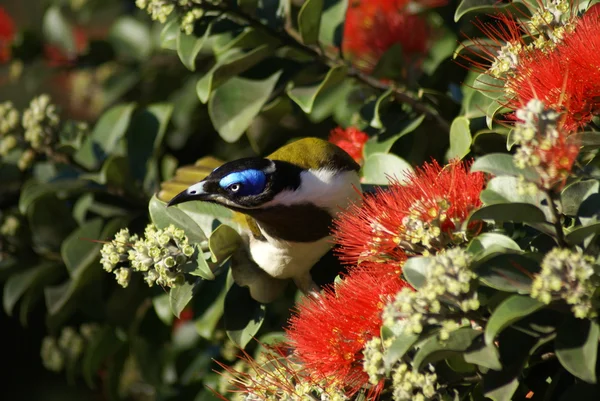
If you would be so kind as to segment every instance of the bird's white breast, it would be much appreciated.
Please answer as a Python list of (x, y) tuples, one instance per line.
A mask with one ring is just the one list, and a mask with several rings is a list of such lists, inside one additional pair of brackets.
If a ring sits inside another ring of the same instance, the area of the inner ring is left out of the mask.
[[(288, 205), (311, 203), (326, 210), (333, 216), (348, 206), (350, 202), (357, 201), (361, 199), (359, 177), (355, 171), (335, 171), (328, 169), (309, 170), (301, 173), (301, 184), (297, 189), (283, 191), (272, 200), (263, 206)], [(313, 242), (300, 242), (284, 241), (269, 235), (261, 229), (263, 235), (266, 241), (259, 241), (250, 236), (250, 252), (253, 259), (260, 267), (273, 277), (280, 278), (297, 278), (307, 274), (312, 267), (332, 246), (332, 239), (328, 236)]]

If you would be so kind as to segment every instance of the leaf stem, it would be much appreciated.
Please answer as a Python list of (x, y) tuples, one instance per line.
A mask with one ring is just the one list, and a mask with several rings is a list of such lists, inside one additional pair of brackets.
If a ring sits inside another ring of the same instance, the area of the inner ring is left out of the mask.
[(397, 86), (393, 83), (384, 82), (358, 69), (342, 59), (341, 55), (334, 56), (330, 55), (320, 47), (305, 45), (298, 36), (292, 30), (288, 23), (286, 29), (282, 30), (278, 30), (262, 22), (255, 17), (246, 13), (242, 10), (231, 6), (226, 2), (222, 2), (218, 4), (204, 4), (200, 7), (206, 10), (224, 12), (235, 18), (242, 20), (251, 26), (265, 31), (270, 35), (277, 38), (285, 45), (298, 49), (329, 68), (342, 65), (346, 67), (347, 75), (372, 88), (381, 92), (385, 92), (391, 90), (395, 98), (400, 102), (408, 105), (418, 112), (423, 114), (430, 119), (434, 120), (442, 131), (449, 133), (450, 125), (440, 114), (420, 99), (409, 93), (403, 88)]

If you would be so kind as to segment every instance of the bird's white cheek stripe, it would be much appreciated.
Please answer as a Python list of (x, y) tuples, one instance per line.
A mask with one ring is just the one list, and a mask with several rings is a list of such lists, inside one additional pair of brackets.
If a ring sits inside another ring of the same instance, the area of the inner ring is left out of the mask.
[(357, 200), (360, 196), (356, 189), (360, 190), (360, 183), (358, 174), (353, 171), (344, 171), (340, 172), (327, 169), (320, 169), (314, 170), (312, 169), (301, 173), (301, 185), (295, 190), (290, 190), (284, 191), (275, 196), (273, 200), (268, 202), (263, 206), (288, 205), (310, 203), (330, 211), (330, 212), (337, 213), (339, 207), (346, 207), (350, 201)]
[(204, 182), (198, 182), (198, 183), (191, 185), (187, 190), (187, 194), (190, 195), (195, 195), (202, 194), (205, 192), (204, 189)]

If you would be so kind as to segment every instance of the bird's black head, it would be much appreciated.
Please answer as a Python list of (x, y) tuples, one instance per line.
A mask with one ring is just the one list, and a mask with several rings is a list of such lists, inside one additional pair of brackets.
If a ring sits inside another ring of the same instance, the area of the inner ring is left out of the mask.
[(207, 177), (198, 183), (191, 186), (174, 197), (167, 205), (170, 206), (194, 200), (211, 202), (220, 204), (234, 210), (243, 211), (257, 208), (273, 199), (280, 192), (287, 189), (296, 189), (301, 183), (300, 176), (301, 168), (289, 163), (261, 158), (243, 158), (225, 164), (217, 168)]

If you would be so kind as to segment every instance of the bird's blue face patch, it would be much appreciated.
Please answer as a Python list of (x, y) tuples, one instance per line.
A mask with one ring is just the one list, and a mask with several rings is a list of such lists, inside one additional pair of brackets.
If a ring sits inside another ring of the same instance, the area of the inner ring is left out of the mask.
[(254, 169), (245, 170), (231, 173), (221, 179), (219, 182), (220, 187), (238, 195), (244, 196), (251, 195), (257, 195), (263, 192), (265, 188), (267, 179), (265, 174), (263, 171)]

